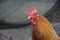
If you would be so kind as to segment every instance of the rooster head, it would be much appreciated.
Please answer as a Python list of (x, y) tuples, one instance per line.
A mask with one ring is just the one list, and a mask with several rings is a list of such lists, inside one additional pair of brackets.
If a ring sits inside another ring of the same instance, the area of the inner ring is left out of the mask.
[(32, 8), (29, 10), (29, 14), (27, 15), (29, 15), (28, 19), (29, 19), (32, 25), (35, 25), (37, 20), (38, 20), (39, 16), (38, 12), (36, 8)]

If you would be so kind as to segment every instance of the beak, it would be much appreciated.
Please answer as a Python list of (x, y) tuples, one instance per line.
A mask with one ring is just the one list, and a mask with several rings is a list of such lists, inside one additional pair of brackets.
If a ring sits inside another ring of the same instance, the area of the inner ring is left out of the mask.
[(32, 17), (28, 16), (28, 20), (29, 19)]

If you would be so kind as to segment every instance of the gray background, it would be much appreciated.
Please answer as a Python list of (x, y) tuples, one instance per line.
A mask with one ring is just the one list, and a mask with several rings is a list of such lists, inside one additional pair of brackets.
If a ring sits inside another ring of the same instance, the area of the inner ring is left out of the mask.
[(39, 12), (43, 15), (44, 14), (55, 4), (56, 0), (29, 0), (31, 1), (27, 0), (23, 1), (25, 0), (2, 0), (0, 4), (0, 20), (3, 20), (10, 23), (15, 23), (20, 21), (24, 21), (27, 20), (28, 14), (29, 9), (33, 7), (36, 7)]

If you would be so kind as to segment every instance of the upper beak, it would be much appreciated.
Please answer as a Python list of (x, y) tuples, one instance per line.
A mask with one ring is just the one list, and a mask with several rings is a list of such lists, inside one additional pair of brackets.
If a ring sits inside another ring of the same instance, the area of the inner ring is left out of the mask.
[(28, 16), (28, 20), (29, 19), (32, 17)]

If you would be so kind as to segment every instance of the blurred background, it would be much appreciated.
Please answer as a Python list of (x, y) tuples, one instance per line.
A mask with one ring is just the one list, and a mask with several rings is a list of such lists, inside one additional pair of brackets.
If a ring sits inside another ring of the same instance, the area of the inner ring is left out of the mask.
[(31, 34), (32, 26), (30, 24), (29, 20), (27, 19), (28, 15), (28, 12), (30, 8), (35, 7), (36, 7), (39, 12), (44, 16), (47, 18), (48, 18), (48, 19), (52, 24), (58, 35), (60, 36), (60, 1), (58, 0), (0, 0), (0, 40), (31, 40), (32, 35)]

